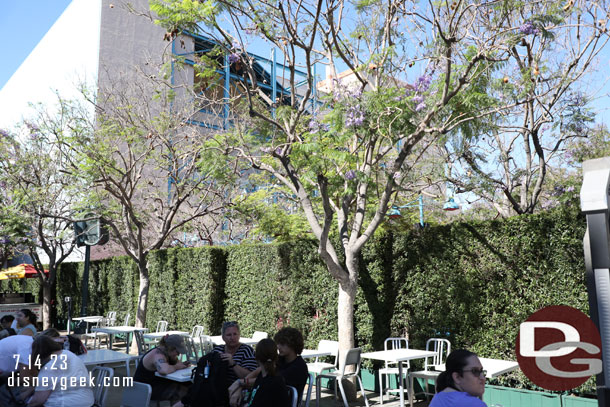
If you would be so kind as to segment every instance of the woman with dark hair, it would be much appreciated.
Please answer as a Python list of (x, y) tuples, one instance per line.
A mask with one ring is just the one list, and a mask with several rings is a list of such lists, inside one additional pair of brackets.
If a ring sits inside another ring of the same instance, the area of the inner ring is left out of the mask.
[(34, 336), (37, 331), (35, 326), (37, 318), (35, 314), (31, 310), (27, 309), (22, 309), (16, 313), (17, 328), (15, 332), (19, 335), (23, 335)]
[(476, 354), (467, 350), (460, 349), (452, 352), (448, 355), (445, 365), (445, 371), (438, 376), (436, 390), (437, 392), (430, 403), (430, 407), (486, 407), (486, 405), (481, 399), (485, 389), (485, 378), (486, 372)]
[(48, 336), (40, 335), (33, 340), (32, 347), (32, 358), (33, 364), (40, 364), (37, 384), (33, 395), (27, 405), (31, 406), (60, 407), (68, 406), (73, 407), (90, 407), (94, 402), (92, 389), (88, 386), (89, 380), (89, 374), (83, 362), (74, 353), (63, 349), (63, 344)]
[(278, 357), (278, 349), (275, 343), (272, 339), (267, 338), (262, 340), (256, 345), (255, 357), (261, 369), (260, 373), (256, 378), (254, 385), (247, 404), (250, 407), (290, 407), (290, 398), (283, 377), (277, 374), (276, 368), (276, 364)]

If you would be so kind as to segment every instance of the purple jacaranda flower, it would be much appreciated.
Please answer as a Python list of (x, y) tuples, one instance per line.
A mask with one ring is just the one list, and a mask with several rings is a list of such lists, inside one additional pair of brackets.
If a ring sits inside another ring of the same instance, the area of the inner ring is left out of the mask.
[(431, 83), (431, 77), (428, 75), (421, 75), (416, 81), (415, 86), (414, 84), (415, 89), (419, 92), (423, 92), (427, 91)]
[(277, 147), (275, 150), (275, 154), (277, 155), (281, 155), (282, 153), (282, 149), (281, 147)]
[(426, 106), (425, 102), (423, 102), (419, 103), (415, 108), (415, 111), (418, 112), (426, 108)]
[(536, 27), (534, 23), (530, 21), (526, 21), (524, 24), (519, 27), (519, 32), (525, 35), (537, 34), (539, 31)]
[(234, 63), (240, 60), (240, 55), (237, 53), (230, 53), (228, 57), (229, 63), (233, 64)]
[(274, 150), (270, 147), (261, 147), (260, 150), (265, 153), (270, 153)]
[(359, 104), (354, 106), (349, 107), (345, 115), (345, 123), (346, 127), (353, 127), (362, 125), (364, 121), (364, 113), (361, 109)]
[(345, 176), (344, 176), (346, 180), (352, 180), (356, 178), (356, 171), (352, 170), (348, 170), (345, 174)]
[(572, 192), (576, 189), (575, 188), (574, 186), (568, 186), (570, 187), (566, 188), (566, 192)]
[(421, 95), (415, 95), (412, 100), (415, 104), (419, 104), (423, 102), (424, 101), (424, 97)]
[(9, 137), (9, 133), (5, 130), (4, 129), (0, 129), (0, 136), (7, 137)]

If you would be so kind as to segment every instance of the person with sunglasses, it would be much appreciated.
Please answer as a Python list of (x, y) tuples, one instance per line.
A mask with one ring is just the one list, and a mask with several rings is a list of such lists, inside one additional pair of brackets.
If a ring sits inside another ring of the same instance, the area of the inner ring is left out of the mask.
[(436, 393), (429, 406), (432, 407), (484, 407), (488, 406), (481, 400), (485, 389), (485, 379), (486, 371), (482, 369), (482, 365), (476, 354), (467, 350), (460, 349), (452, 352), (448, 355), (445, 365), (445, 371), (440, 374), (437, 379)]
[(238, 323), (234, 321), (228, 321), (223, 323), (221, 330), (222, 339), (226, 344), (217, 346), (212, 351), (220, 353), (222, 360), (228, 363), (227, 383), (229, 385), (238, 379), (242, 379), (257, 368), (257, 363), (255, 359), (254, 351), (251, 346), (240, 343), (240, 329)]

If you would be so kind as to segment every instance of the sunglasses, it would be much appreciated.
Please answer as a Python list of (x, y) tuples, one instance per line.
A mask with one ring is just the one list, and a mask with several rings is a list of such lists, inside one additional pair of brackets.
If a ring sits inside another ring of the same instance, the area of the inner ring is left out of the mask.
[(473, 368), (469, 370), (464, 370), (461, 372), (468, 372), (472, 373), (475, 377), (480, 377), (481, 375), (485, 377), (487, 373), (487, 371), (483, 369), (475, 368)]
[(223, 323), (223, 328), (234, 327), (234, 326), (238, 326), (238, 323), (235, 321), (228, 321)]

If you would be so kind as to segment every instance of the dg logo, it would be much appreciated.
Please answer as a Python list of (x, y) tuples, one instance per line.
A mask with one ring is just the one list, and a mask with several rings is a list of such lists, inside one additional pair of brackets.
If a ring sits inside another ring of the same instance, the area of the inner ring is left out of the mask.
[(522, 371), (532, 382), (541, 387), (549, 390), (560, 391), (570, 390), (581, 385), (591, 376), (601, 373), (602, 369), (600, 334), (592, 320), (584, 313), (574, 308), (567, 306), (550, 306), (537, 311), (521, 324), (516, 342), (516, 349), (517, 359)]

